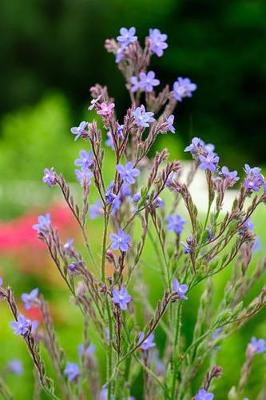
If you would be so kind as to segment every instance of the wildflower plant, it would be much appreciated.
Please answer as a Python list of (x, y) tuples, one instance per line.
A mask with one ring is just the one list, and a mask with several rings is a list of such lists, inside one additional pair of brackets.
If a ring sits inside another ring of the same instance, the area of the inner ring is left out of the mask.
[[(239, 181), (238, 173), (220, 165), (220, 159), (213, 146), (196, 137), (185, 149), (193, 158), (190, 174), (184, 180), (181, 161), (168, 161), (168, 151), (164, 149), (151, 157), (150, 150), (159, 135), (175, 133), (173, 112), (178, 103), (192, 96), (197, 87), (189, 78), (178, 77), (172, 85), (159, 90), (160, 81), (149, 67), (152, 56), (161, 57), (168, 46), (167, 35), (151, 28), (143, 49), (138, 41), (135, 28), (122, 28), (117, 39), (107, 40), (105, 46), (108, 52), (113, 53), (117, 64), (125, 79), (131, 103), (122, 120), (117, 120), (115, 103), (106, 89), (98, 84), (92, 87), (89, 111), (98, 114), (98, 119), (90, 123), (83, 121), (71, 130), (74, 140), (84, 141), (84, 148), (75, 162), (75, 174), (81, 188), (81, 202), (76, 200), (63, 176), (52, 168), (45, 168), (43, 180), (53, 191), (57, 185), (80, 228), (84, 244), (83, 250), (78, 251), (72, 238), (64, 244), (49, 214), (40, 216), (33, 228), (45, 244), (84, 321), (84, 340), (79, 349), (76, 362), (68, 360), (57, 339), (47, 304), (37, 288), (21, 296), (26, 310), (38, 306), (43, 316), (43, 323), (38, 326), (19, 313), (12, 290), (1, 282), (0, 295), (8, 304), (14, 319), (11, 324), (14, 333), (22, 337), (32, 357), (40, 386), (51, 399), (132, 399), (134, 394), (144, 399), (211, 400), (217, 395), (216, 378), (222, 377), (222, 368), (213, 362), (218, 346), (229, 336), (239, 329), (265, 306), (266, 294), (265, 286), (251, 301), (248, 293), (265, 271), (266, 260), (262, 259), (252, 268), (251, 263), (255, 237), (249, 220), (255, 210), (266, 203), (265, 181), (259, 168), (245, 165), (245, 177), (240, 186), (230, 212), (223, 212), (224, 194)], [(247, 347), (246, 360), (240, 375), (240, 380), (228, 393), (229, 399), (239, 399), (243, 397), (254, 356), (266, 352), (265, 340), (253, 337)], [(157, 294), (157, 303), (154, 308), (149, 301), (149, 285), (143, 277), (143, 270), (147, 267), (143, 259), (148, 241), (157, 256), (157, 268), (153, 272), (153, 279), (161, 282), (162, 292)], [(208, 196), (205, 213), (201, 216), (188, 189), (198, 169), (204, 171)], [(182, 328), (187, 324), (185, 309), (198, 285), (202, 290), (198, 303), (198, 311), (191, 341), (185, 341)], [(226, 269), (231, 270), (231, 275), (218, 306), (213, 304), (214, 278)], [(112, 149), (115, 161), (112, 180), (106, 181), (104, 170), (105, 156), (107, 145)], [(100, 374), (100, 366), (89, 334), (93, 328), (106, 359), (106, 366)], [(97, 218), (102, 226), (101, 254), (94, 250), (92, 220)], [(40, 352), (41, 345), (46, 348), (53, 364), (57, 386), (47, 374)], [(164, 338), (163, 345), (158, 346), (158, 330)], [(92, 190), (97, 191), (97, 199), (92, 199)], [(262, 390), (260, 399), (265, 398)]]

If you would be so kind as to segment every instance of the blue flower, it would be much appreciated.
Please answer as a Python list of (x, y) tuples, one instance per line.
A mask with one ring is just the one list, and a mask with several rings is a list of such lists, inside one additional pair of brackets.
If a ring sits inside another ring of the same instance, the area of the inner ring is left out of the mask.
[(90, 150), (90, 152), (86, 152), (85, 150), (81, 150), (80, 153), (80, 158), (76, 159), (74, 163), (74, 164), (82, 169), (88, 169), (92, 168), (94, 164), (94, 159), (93, 154)]
[(171, 214), (173, 215), (169, 215), (167, 219), (168, 224), (167, 227), (169, 231), (173, 231), (174, 232), (178, 235), (182, 233), (183, 227), (186, 222), (180, 215), (176, 214), (177, 215)]
[(67, 376), (68, 380), (72, 382), (77, 380), (80, 375), (80, 370), (79, 366), (75, 363), (68, 362), (64, 371), (64, 374)]
[(166, 120), (166, 127), (167, 131), (169, 131), (173, 133), (175, 133), (175, 127), (173, 126), (174, 120), (174, 115), (170, 115)]
[(155, 54), (159, 57), (163, 56), (163, 52), (168, 46), (167, 42), (166, 44), (167, 36), (166, 34), (162, 34), (159, 29), (150, 29), (149, 32), (149, 36), (150, 46), (151, 52)]
[(125, 182), (128, 184), (133, 184), (135, 183), (135, 179), (140, 173), (140, 171), (136, 168), (134, 168), (134, 164), (131, 162), (129, 162), (125, 164), (127, 165), (118, 164), (116, 168), (119, 174), (123, 180), (123, 182)]
[(154, 113), (152, 112), (146, 112), (144, 105), (140, 105), (142, 106), (136, 108), (133, 112), (133, 114), (135, 121), (136, 125), (141, 128), (149, 127), (149, 124), (155, 121), (154, 117), (153, 119)]
[(47, 185), (51, 187), (51, 186), (55, 186), (57, 182), (56, 177), (56, 175), (52, 167), (51, 169), (45, 168), (44, 171), (44, 175), (42, 179), (43, 182), (47, 184)]
[(245, 166), (244, 170), (246, 174), (246, 177), (244, 181), (244, 186), (248, 191), (253, 192), (251, 191), (258, 192), (260, 188), (264, 186), (264, 179), (262, 175), (261, 174), (261, 169), (257, 167), (255, 167), (251, 168), (248, 164), (245, 164)]
[(73, 246), (74, 240), (72, 239), (68, 239), (63, 246), (64, 250), (65, 251), (67, 255), (72, 256), (74, 252), (74, 250)]
[(114, 142), (112, 135), (110, 131), (108, 131), (107, 134), (106, 145), (114, 150), (115, 149)]
[(266, 342), (265, 340), (261, 338), (262, 339), (257, 339), (256, 337), (252, 337), (250, 344), (249, 344), (254, 352), (255, 353), (262, 353), (266, 351)]
[(84, 121), (81, 121), (78, 127), (73, 127), (70, 129), (72, 134), (75, 136), (75, 140), (76, 140), (83, 136), (87, 136), (88, 132), (87, 130), (88, 126), (88, 122)]
[(140, 84), (139, 78), (136, 76), (132, 76), (130, 79), (131, 86), (130, 91), (133, 93), (141, 89)]
[(46, 233), (49, 231), (51, 224), (51, 219), (50, 214), (44, 214), (46, 215), (42, 215), (38, 216), (38, 223), (33, 225), (33, 229), (37, 231), (39, 233)]
[(213, 394), (206, 391), (205, 389), (201, 388), (197, 393), (195, 397), (195, 400), (213, 400), (214, 396)]
[(196, 90), (197, 89), (197, 85), (193, 83), (192, 83), (190, 79), (186, 78), (179, 77), (174, 83), (173, 88), (173, 94), (175, 99), (180, 102), (186, 97), (192, 97), (192, 92)]
[(21, 314), (19, 314), (16, 321), (12, 321), (10, 324), (11, 327), (16, 335), (20, 335), (24, 336), (28, 334), (30, 332), (32, 325), (31, 321), (27, 319)]
[(122, 48), (124, 48), (128, 46), (129, 44), (133, 43), (137, 40), (137, 36), (135, 36), (136, 30), (135, 26), (128, 29), (124, 27), (123, 26), (120, 30), (120, 34), (117, 38), (118, 43), (120, 44)]
[(99, 200), (96, 201), (96, 202), (89, 207), (89, 214), (91, 219), (96, 219), (98, 217), (103, 215), (103, 206), (101, 201)]
[(199, 167), (204, 170), (208, 170), (212, 172), (214, 172), (215, 171), (219, 161), (219, 157), (214, 153), (213, 152), (209, 152), (205, 155), (201, 155), (199, 156), (199, 160), (200, 162)]
[(1, 276), (0, 279), (0, 288), (3, 284), (3, 280)]
[(78, 353), (81, 358), (81, 356), (92, 357), (94, 354), (96, 349), (95, 345), (91, 344), (87, 347), (85, 349), (84, 344), (80, 344), (78, 348)]
[(152, 92), (154, 86), (158, 86), (160, 83), (160, 81), (159, 80), (155, 78), (155, 74), (154, 71), (150, 71), (146, 73), (145, 72), (141, 72), (139, 75), (139, 86), (143, 91), (148, 92)]
[(22, 375), (23, 373), (23, 367), (21, 361), (16, 359), (14, 359), (9, 361), (7, 367), (10, 372), (16, 375)]
[[(152, 332), (143, 342), (140, 347), (143, 351), (146, 351), (150, 349), (155, 347), (154, 339), (154, 335)], [(139, 335), (139, 343), (141, 343), (144, 337), (144, 333), (142, 331)]]
[(124, 252), (128, 250), (131, 241), (131, 237), (127, 234), (121, 229), (118, 229), (120, 230), (116, 233), (114, 233), (110, 234), (110, 238), (112, 242), (111, 247), (114, 250), (119, 250)]
[(226, 187), (232, 187), (239, 179), (237, 171), (229, 171), (228, 167), (224, 166), (221, 169), (220, 175), (224, 178), (224, 182)]
[(186, 294), (188, 290), (188, 286), (185, 284), (180, 284), (177, 279), (174, 279), (172, 283), (172, 288), (173, 292), (177, 295), (178, 299), (187, 300), (188, 298), (184, 295)]
[(23, 293), (21, 297), (22, 301), (24, 304), (25, 309), (27, 309), (27, 310), (33, 307), (38, 297), (39, 291), (39, 290), (40, 289), (36, 288), (29, 293)]
[(112, 291), (112, 302), (118, 306), (121, 310), (127, 310), (127, 304), (131, 302), (132, 298), (128, 293), (127, 289), (125, 287), (121, 287), (121, 289), (115, 289), (115, 287)]

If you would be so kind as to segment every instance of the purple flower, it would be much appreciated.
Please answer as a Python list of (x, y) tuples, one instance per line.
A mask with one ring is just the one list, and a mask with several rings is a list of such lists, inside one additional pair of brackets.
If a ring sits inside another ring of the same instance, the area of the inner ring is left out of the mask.
[(155, 347), (154, 338), (154, 334), (152, 333), (143, 341), (144, 335), (144, 334), (142, 331), (139, 335), (139, 343), (143, 342), (141, 343), (140, 348), (144, 351), (146, 351), (150, 349)]
[(115, 289), (115, 287), (112, 291), (112, 302), (118, 306), (121, 310), (127, 310), (127, 304), (131, 302), (132, 298), (128, 293), (127, 289), (125, 287), (121, 287), (121, 289)]
[(99, 200), (96, 201), (96, 202), (89, 207), (89, 214), (91, 219), (96, 219), (98, 217), (103, 215), (103, 206), (101, 201)]
[(191, 236), (189, 236), (186, 238), (186, 242), (182, 242), (181, 240), (181, 244), (184, 248), (184, 254), (191, 254), (192, 252), (192, 250), (193, 240)]
[(81, 261), (76, 261), (71, 263), (70, 263), (67, 268), (68, 268), (69, 272), (73, 274), (80, 272), (78, 271), (79, 267), (82, 267), (83, 265)]
[(137, 201), (138, 203), (141, 198), (141, 194), (139, 193), (135, 193), (132, 198), (133, 198), (133, 201), (137, 203)]
[(150, 71), (146, 73), (142, 71), (139, 75), (140, 82), (139, 80), (139, 86), (143, 91), (148, 92), (152, 92), (154, 86), (158, 86), (160, 83), (160, 81), (159, 80), (155, 78), (155, 74), (154, 71)]
[(116, 233), (114, 233), (110, 234), (110, 238), (112, 242), (111, 247), (114, 250), (119, 250), (124, 252), (128, 250), (130, 245), (131, 239), (132, 238), (121, 229), (118, 229), (120, 230)]
[(80, 374), (80, 370), (79, 366), (75, 363), (68, 362), (64, 371), (64, 374), (67, 376), (68, 380), (72, 382), (77, 380)]
[(180, 284), (177, 279), (174, 279), (172, 283), (172, 288), (173, 292), (177, 294), (178, 298), (178, 299), (187, 300), (187, 296), (185, 296), (188, 290), (188, 286), (185, 284)]
[(253, 191), (258, 192), (260, 188), (264, 186), (264, 179), (262, 175), (261, 174), (261, 169), (257, 167), (252, 168), (247, 164), (245, 164), (245, 166), (244, 170), (246, 174), (246, 177), (244, 181), (244, 186), (247, 190), (251, 192)]
[(120, 47), (118, 48), (117, 48), (115, 60), (116, 63), (118, 63), (122, 61), (124, 57), (124, 48)]
[(223, 328), (217, 328), (213, 333), (211, 338), (213, 339), (211, 340), (216, 340), (221, 334), (223, 332)]
[(3, 284), (3, 280), (1, 276), (0, 279), (0, 288)]
[(115, 149), (114, 142), (112, 135), (110, 131), (108, 131), (107, 134), (107, 139), (105, 143), (106, 143), (106, 145), (114, 150)]
[(254, 352), (255, 353), (262, 353), (266, 351), (266, 342), (265, 340), (261, 338), (262, 339), (257, 339), (256, 337), (252, 337), (252, 338), (249, 344)]
[(180, 215), (176, 214), (177, 215), (169, 215), (167, 219), (168, 224), (167, 227), (169, 231), (173, 231), (174, 232), (178, 235), (182, 233), (183, 227), (186, 222)]
[(88, 126), (88, 122), (84, 121), (82, 121), (79, 125), (78, 127), (72, 127), (71, 129), (71, 133), (75, 136), (75, 140), (76, 140), (83, 136), (86, 136), (88, 132), (87, 131)]
[(206, 391), (205, 389), (201, 388), (197, 393), (195, 397), (195, 400), (213, 400), (214, 396), (212, 393)]
[(117, 38), (117, 40), (122, 47), (123, 48), (127, 47), (129, 44), (133, 43), (137, 40), (137, 36), (135, 36), (136, 30), (135, 26), (128, 29), (123, 27), (120, 30), (120, 34)]
[(56, 179), (56, 175), (52, 167), (51, 169), (45, 168), (44, 171), (44, 175), (42, 179), (42, 181), (48, 185), (49, 187), (54, 186), (55, 186), (57, 182)]
[(153, 203), (154, 207), (159, 208), (165, 207), (164, 206), (164, 201), (159, 197), (157, 197), (154, 201)]
[(27, 319), (21, 314), (19, 314), (17, 318), (17, 321), (12, 321), (10, 324), (11, 327), (16, 335), (20, 335), (24, 336), (28, 334), (30, 332), (32, 325), (31, 321)]
[(23, 303), (26, 310), (27, 310), (33, 307), (38, 297), (39, 293), (39, 289), (38, 288), (34, 288), (30, 293), (23, 293), (21, 297), (21, 299)]
[(216, 168), (219, 161), (219, 157), (214, 153), (213, 152), (209, 152), (205, 155), (201, 155), (199, 156), (199, 160), (200, 162), (199, 167), (204, 170), (208, 170), (212, 172), (214, 172)]
[(120, 194), (122, 198), (125, 198), (131, 195), (131, 191), (132, 192), (130, 184), (124, 183), (123, 183), (120, 190)]
[(150, 29), (149, 32), (149, 36), (151, 52), (155, 54), (159, 57), (163, 56), (163, 52), (168, 46), (167, 42), (166, 44), (167, 36), (166, 34), (162, 34), (159, 29)]
[(125, 182), (129, 184), (134, 184), (135, 182), (135, 178), (139, 175), (140, 171), (136, 168), (134, 168), (134, 164), (132, 162), (128, 162), (126, 165), (118, 164), (116, 168), (119, 174), (123, 180), (123, 182)]
[(38, 216), (38, 223), (33, 225), (33, 229), (37, 231), (39, 233), (46, 233), (48, 232), (51, 225), (51, 219), (50, 214), (44, 214), (46, 215), (42, 215)]
[(81, 185), (81, 186), (85, 186), (90, 184), (91, 178), (93, 177), (93, 173), (89, 170), (85, 170), (83, 169), (81, 170), (75, 170), (75, 174), (77, 179)]
[(83, 356), (83, 355), (87, 357), (92, 357), (94, 354), (96, 349), (95, 345), (91, 344), (86, 348), (85, 349), (84, 344), (80, 344), (78, 348), (78, 352), (79, 356)]
[(232, 187), (239, 179), (238, 174), (237, 176), (237, 171), (232, 171), (230, 172), (228, 168), (225, 166), (224, 165), (221, 169), (220, 175), (222, 175), (224, 179), (225, 185), (227, 187)]
[(140, 82), (138, 78), (139, 77), (133, 76), (130, 79), (131, 86), (130, 90), (132, 93), (136, 92), (141, 89), (140, 84)]
[(10, 372), (15, 374), (16, 375), (22, 375), (23, 371), (23, 367), (21, 361), (16, 359), (14, 359), (9, 361), (7, 367)]
[(166, 120), (166, 127), (167, 131), (169, 131), (173, 133), (175, 133), (175, 127), (173, 126), (174, 120), (174, 115), (170, 115)]
[(80, 152), (80, 156), (79, 158), (75, 160), (74, 164), (82, 169), (89, 169), (93, 167), (94, 161), (93, 153), (91, 151), (89, 152), (84, 151), (86, 150), (81, 150)]
[(173, 88), (173, 93), (174, 97), (177, 101), (181, 102), (183, 98), (188, 97), (192, 97), (192, 92), (196, 90), (197, 89), (197, 85), (193, 83), (192, 83), (190, 79), (186, 78), (179, 77), (174, 83)]
[(135, 121), (136, 125), (141, 128), (149, 127), (149, 124), (155, 121), (154, 117), (153, 119), (154, 113), (152, 112), (146, 112), (145, 109), (144, 105), (140, 105), (142, 106), (136, 108), (133, 112), (133, 114)]
[(65, 251), (67, 255), (72, 256), (74, 252), (74, 250), (73, 246), (74, 240), (72, 239), (68, 239), (63, 246), (64, 250)]
[(112, 181), (109, 185), (105, 194), (105, 197), (107, 204), (112, 204), (114, 200), (116, 197), (116, 196), (113, 192), (114, 186), (114, 182)]

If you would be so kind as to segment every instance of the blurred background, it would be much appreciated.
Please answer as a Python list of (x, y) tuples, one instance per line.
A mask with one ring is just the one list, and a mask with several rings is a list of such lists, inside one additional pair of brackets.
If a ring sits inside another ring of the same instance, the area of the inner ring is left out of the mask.
[[(64, 288), (43, 249), (30, 228), (39, 213), (49, 210), (65, 237), (78, 235), (67, 210), (63, 207), (57, 196), (41, 184), (42, 170), (47, 166), (53, 166), (70, 180), (74, 181), (73, 162), (80, 148), (80, 144), (74, 143), (69, 129), (84, 119), (90, 120), (87, 110), (90, 86), (97, 82), (108, 86), (110, 94), (116, 98), (118, 113), (122, 114), (129, 102), (122, 77), (117, 69), (112, 55), (108, 54), (103, 47), (105, 38), (116, 37), (120, 27), (136, 26), (139, 39), (143, 40), (150, 28), (157, 28), (168, 34), (169, 47), (162, 58), (153, 57), (152, 66), (162, 83), (172, 83), (179, 76), (188, 77), (199, 86), (192, 99), (179, 104), (176, 113), (176, 135), (163, 139), (174, 157), (184, 158), (183, 149), (194, 135), (214, 144), (224, 164), (237, 169), (241, 175), (244, 162), (264, 168), (266, 161), (266, 135), (265, 114), (266, 68), (265, 46), (266, 40), (266, 2), (262, 0), (162, 0), (26, 0), (0, 0), (0, 49), (1, 53), (0, 94), (0, 275), (14, 287), (18, 296), (36, 286), (40, 287), (50, 300), (58, 329), (64, 332), (62, 339), (71, 357), (76, 358), (76, 349), (69, 344), (80, 321), (70, 324), (68, 312), (62, 310)], [(244, 348), (251, 334), (261, 335), (265, 326), (260, 315), (244, 331), (225, 343), (224, 362), (230, 361), (221, 389), (221, 400), (228, 389), (238, 377), (238, 368), (243, 360)], [(2, 368), (10, 358), (23, 358), (24, 365), (31, 364), (19, 339), (11, 338), (9, 326), (1, 322), (0, 338), (7, 344), (0, 356)], [(27, 385), (17, 382), (13, 389), (21, 395), (15, 398), (29, 398), (32, 385), (32, 371), (27, 369)], [(261, 213), (255, 217), (262, 246), (260, 251), (265, 253), (265, 235)], [(250, 387), (251, 399), (256, 391), (257, 380)], [(6, 309), (1, 306), (1, 312), (9, 322), (10, 317)], [(83, 336), (73, 339), (76, 346)], [(240, 350), (242, 355), (239, 360), (234, 358)], [(70, 329), (66, 332), (67, 323)]]

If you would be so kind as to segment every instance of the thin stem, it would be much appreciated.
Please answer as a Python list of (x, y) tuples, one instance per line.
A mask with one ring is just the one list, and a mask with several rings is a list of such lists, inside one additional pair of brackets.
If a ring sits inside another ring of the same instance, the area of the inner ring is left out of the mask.
[(173, 354), (173, 361), (172, 359), (173, 365), (173, 377), (172, 382), (171, 399), (175, 400), (176, 385), (176, 381), (177, 369), (178, 365), (177, 358), (179, 350), (180, 335), (181, 331), (182, 321), (182, 303), (179, 303), (176, 310), (174, 322), (175, 323), (174, 327), (175, 331), (174, 339)]

